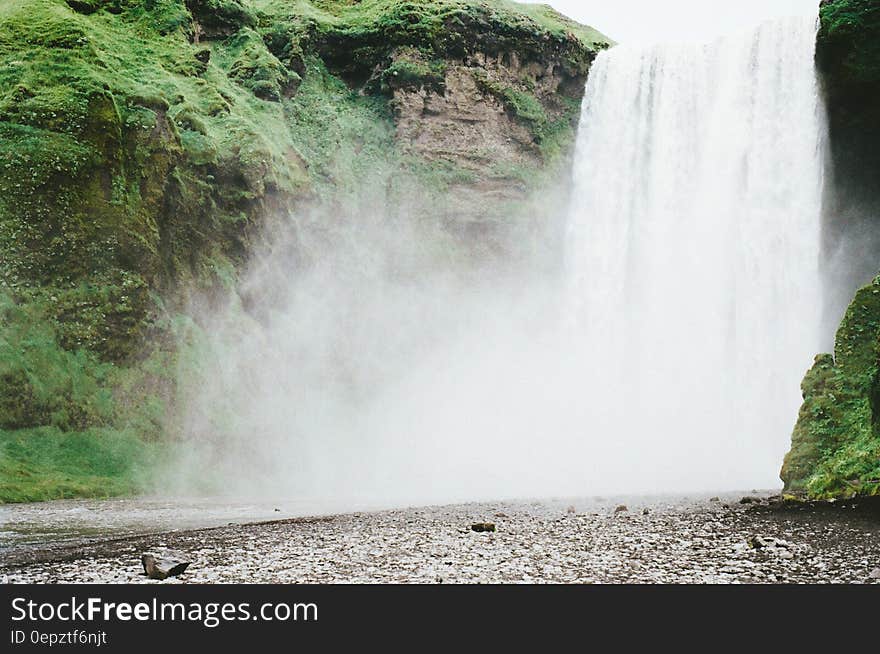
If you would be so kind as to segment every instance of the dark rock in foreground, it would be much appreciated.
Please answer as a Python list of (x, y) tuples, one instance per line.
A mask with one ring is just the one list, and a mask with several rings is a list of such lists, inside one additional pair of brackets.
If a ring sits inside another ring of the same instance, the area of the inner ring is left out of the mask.
[(471, 529), (475, 532), (496, 532), (496, 524), (489, 522), (481, 522), (472, 524)]
[(157, 558), (153, 553), (146, 553), (142, 555), (141, 560), (146, 576), (152, 579), (161, 580), (182, 574), (191, 563), (172, 558)]

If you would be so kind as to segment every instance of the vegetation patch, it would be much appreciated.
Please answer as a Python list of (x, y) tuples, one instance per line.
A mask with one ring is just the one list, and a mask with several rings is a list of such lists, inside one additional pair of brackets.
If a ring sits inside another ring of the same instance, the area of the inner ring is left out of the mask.
[(837, 333), (834, 354), (820, 354), (802, 382), (804, 400), (792, 438), (792, 448), (786, 457), (781, 476), (788, 491), (800, 491), (816, 498), (861, 494), (870, 495), (880, 491), (880, 362), (880, 276), (857, 293), (845, 316)]
[(395, 54), (393, 63), (381, 73), (382, 90), (387, 92), (397, 89), (424, 89), (441, 94), (445, 91), (445, 78), (447, 63), (442, 60), (424, 60), (419, 52), (414, 50), (405, 50)]
[(479, 88), (484, 92), (496, 98), (512, 116), (529, 128), (541, 152), (545, 162), (553, 162), (573, 141), (575, 128), (580, 110), (580, 102), (563, 96), (554, 99), (562, 104), (562, 109), (558, 117), (550, 118), (543, 104), (532, 92), (501, 83), (492, 79), (483, 70), (476, 70), (474, 74)]
[(38, 501), (64, 498), (83, 497), (103, 498), (136, 493), (147, 488), (152, 467), (159, 459), (159, 446), (145, 442), (135, 431), (121, 431), (97, 428), (83, 431), (63, 431), (53, 426), (12, 431), (0, 430), (0, 503)]
[(597, 50), (609, 46), (611, 42), (598, 32), (568, 19), (549, 8), (498, 0), (483, 2), (468, 0), (364, 0), (355, 3), (344, 0), (254, 0), (254, 5), (262, 15), (261, 22), (270, 24), (276, 47), (286, 48), (292, 41), (321, 55), (331, 70), (349, 80), (367, 80), (377, 66), (381, 66), (394, 50), (403, 47), (417, 48), (431, 58), (458, 60), (477, 52), (495, 55), (513, 51), (525, 57), (539, 58), (551, 52), (559, 56), (561, 65), (568, 67), (573, 74), (585, 74)]

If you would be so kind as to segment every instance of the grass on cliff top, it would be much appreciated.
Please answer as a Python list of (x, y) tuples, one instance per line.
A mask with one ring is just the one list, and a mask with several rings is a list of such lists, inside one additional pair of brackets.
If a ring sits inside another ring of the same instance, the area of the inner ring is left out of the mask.
[(520, 3), (506, 0), (364, 0), (357, 2), (350, 0), (250, 0), (252, 5), (268, 14), (275, 13), (283, 9), (284, 13), (301, 15), (305, 18), (347, 26), (351, 29), (374, 27), (393, 20), (405, 13), (407, 22), (414, 23), (413, 15), (440, 30), (445, 19), (479, 9), (495, 14), (499, 21), (531, 31), (540, 30), (557, 37), (572, 34), (587, 46), (592, 47), (611, 42), (607, 37), (594, 28), (578, 23), (545, 4)]
[(251, 5), (265, 16), (284, 16), (318, 24), (326, 29), (335, 29), (349, 33), (410, 31), (431, 38), (444, 28), (447, 20), (466, 18), (480, 12), (512, 30), (524, 33), (545, 34), (562, 40), (570, 35), (592, 50), (613, 43), (612, 40), (590, 26), (583, 25), (561, 14), (548, 5), (518, 3), (506, 0), (364, 0), (357, 2), (350, 0), (250, 0)]
[(615, 42), (591, 26), (584, 25), (558, 12), (547, 4), (537, 4), (502, 1), (501, 5), (509, 11), (525, 14), (548, 32), (557, 36), (561, 36), (566, 32), (570, 32), (584, 44), (592, 48), (615, 44)]

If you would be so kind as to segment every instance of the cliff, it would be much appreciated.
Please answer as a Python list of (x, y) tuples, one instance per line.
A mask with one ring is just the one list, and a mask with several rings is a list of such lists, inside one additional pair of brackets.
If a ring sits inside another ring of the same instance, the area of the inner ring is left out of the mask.
[(416, 193), (466, 256), (511, 256), (502, 237), (531, 206), (533, 189), (557, 175), (569, 155), (588, 66), (609, 40), (545, 7), (494, 0), (362, 0), (6, 0), (0, 12), (0, 501), (126, 492), (137, 488), (164, 442), (172, 436), (178, 371), (196, 363), (185, 359), (197, 329), (187, 311), (188, 298), (240, 292), (237, 279), (250, 254), (263, 245), (274, 224), (295, 224), (312, 206), (365, 202), (363, 187), (371, 184), (374, 201)]
[[(829, 271), (832, 286), (852, 287), (854, 281), (870, 275), (880, 253), (880, 139), (880, 3), (875, 0), (825, 0), (822, 4), (816, 58), (827, 98), (832, 159), (826, 198), (826, 260), (842, 262)], [(835, 339), (834, 354), (820, 354), (802, 382), (804, 400), (792, 437), (792, 447), (785, 459), (781, 474), (787, 491), (819, 498), (880, 493), (880, 333), (880, 276), (856, 293), (845, 313)]]

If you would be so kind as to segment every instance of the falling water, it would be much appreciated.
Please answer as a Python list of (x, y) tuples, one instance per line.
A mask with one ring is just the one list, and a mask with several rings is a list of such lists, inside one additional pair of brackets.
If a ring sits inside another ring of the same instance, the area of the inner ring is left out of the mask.
[[(817, 275), (822, 126), (812, 63), (814, 20), (793, 20), (763, 26), (754, 35), (703, 46), (665, 46), (641, 51), (619, 46), (598, 57), (590, 76), (579, 137), (565, 284), (551, 265), (471, 268), (436, 256), (450, 240), (439, 225), (422, 220), (418, 192), (405, 194), (415, 205), (395, 206), (382, 197), (344, 210), (317, 207), (313, 217), (300, 217), (296, 240), (310, 262), (292, 266), (280, 246), (254, 262), (246, 283), (260, 311), (203, 316), (209, 346), (196, 357), (201, 373), (191, 389), (186, 428), (190, 452), (178, 455), (163, 489), (219, 488), (220, 492), (339, 502), (348, 507), (499, 498), (736, 489), (774, 486), (799, 404), (798, 383), (818, 345), (819, 285)], [(364, 183), (368, 199), (386, 184)]]
[[(800, 404), (799, 381), (820, 344), (821, 287), (818, 273), (824, 125), (813, 64), (816, 22), (815, 16), (767, 22), (752, 33), (702, 45), (663, 45), (642, 49), (619, 46), (598, 56), (589, 76), (577, 145), (568, 257), (573, 328), (581, 338), (582, 401), (594, 407), (590, 431), (617, 439), (621, 453), (630, 451), (636, 466), (669, 468), (669, 482), (674, 484), (677, 457), (706, 467), (698, 475), (704, 485), (715, 479), (718, 487), (773, 483)], [(649, 462), (636, 454), (650, 441), (665, 440), (666, 455)]]

